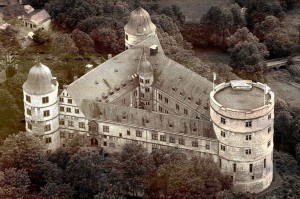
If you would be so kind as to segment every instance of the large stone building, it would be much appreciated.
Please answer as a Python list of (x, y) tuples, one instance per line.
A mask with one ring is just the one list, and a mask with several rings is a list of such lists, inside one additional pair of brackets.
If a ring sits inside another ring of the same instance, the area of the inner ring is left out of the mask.
[(150, 152), (155, 149), (167, 147), (174, 147), (191, 154), (211, 158), (219, 165), (222, 172), (232, 176), (235, 189), (239, 191), (257, 193), (268, 187), (272, 181), (273, 167), (272, 159), (273, 141), (274, 95), (272, 91), (263, 84), (250, 81), (233, 81), (221, 84), (214, 88), (211, 82), (172, 60), (166, 57), (155, 32), (156, 28), (147, 12), (141, 8), (132, 12), (129, 22), (125, 27), (125, 45), (127, 50), (89, 71), (59, 92), (56, 78), (53, 78), (50, 69), (39, 62), (30, 70), (27, 81), (23, 84), (26, 125), (26, 130), (43, 139), (49, 151), (53, 151), (64, 146), (65, 141), (73, 138), (77, 134), (81, 135), (91, 146), (99, 146), (112, 150), (119, 150), (125, 143), (134, 141), (140, 143)]

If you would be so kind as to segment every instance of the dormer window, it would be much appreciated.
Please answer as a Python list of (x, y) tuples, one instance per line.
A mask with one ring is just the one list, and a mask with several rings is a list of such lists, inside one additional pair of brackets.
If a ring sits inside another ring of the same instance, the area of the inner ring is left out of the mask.
[(176, 88), (173, 87), (172, 90), (174, 93), (176, 90)]
[(188, 100), (191, 101), (192, 99), (191, 95), (190, 97), (189, 95)]

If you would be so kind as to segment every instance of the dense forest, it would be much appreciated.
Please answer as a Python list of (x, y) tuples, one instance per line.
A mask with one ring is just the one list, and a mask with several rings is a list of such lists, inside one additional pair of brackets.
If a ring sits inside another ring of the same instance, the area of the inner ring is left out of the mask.
[[(124, 27), (132, 10), (140, 5), (150, 13), (153, 22), (157, 27), (157, 32), (166, 55), (210, 80), (212, 71), (218, 74), (218, 82), (239, 77), (261, 80), (268, 71), (263, 60), (290, 56), (299, 41), (290, 38), (287, 29), (287, 24), (283, 23), (287, 11), (293, 8), (297, 0), (233, 0), (231, 7), (226, 9), (213, 5), (200, 20), (187, 20), (178, 6), (173, 5), (162, 7), (159, 0), (139, 1), (117, 0), (23, 0), (36, 8), (45, 8), (50, 14), (53, 20), (53, 29), (51, 33), (39, 30), (35, 31), (32, 43), (24, 48), (17, 37), (17, 32), (11, 29), (0, 32), (0, 59), (6, 66), (8, 79), (0, 85), (0, 116), (2, 120), (0, 127), (1, 146), (0, 153), (0, 198), (120, 198), (126, 196), (145, 196), (152, 198), (187, 198), (249, 198), (251, 195), (237, 195), (230, 192), (231, 182), (227, 177), (220, 174), (213, 163), (206, 159), (190, 158), (176, 150), (162, 150), (149, 155), (139, 145), (129, 144), (118, 154), (108, 154), (100, 149), (78, 148), (83, 144), (76, 139), (70, 141), (69, 146), (49, 155), (44, 154), (39, 140), (24, 133), (7, 137), (24, 129), (23, 102), (22, 85), (26, 79), (29, 68), (33, 66), (38, 55), (51, 69), (54, 76), (58, 77), (60, 85), (72, 83), (74, 76), (81, 77), (84, 73), (84, 66), (89, 63), (96, 64), (105, 60), (107, 54), (118, 54), (124, 50)], [(262, 198), (297, 198), (300, 194), (300, 108), (291, 107), (288, 102), (277, 100), (275, 110), (275, 147), (278, 152), (274, 152), (274, 162), (276, 170), (282, 180), (282, 186), (267, 194)], [(194, 48), (221, 50), (231, 56), (229, 65), (217, 63), (203, 63), (195, 54)], [(10, 19), (19, 7), (5, 9), (4, 16)], [(4, 60), (8, 55), (14, 57), (8, 61)], [(19, 66), (18, 72), (14, 70), (14, 64)], [(212, 179), (203, 174), (214, 175)], [(294, 64), (291, 60), (287, 67)]]

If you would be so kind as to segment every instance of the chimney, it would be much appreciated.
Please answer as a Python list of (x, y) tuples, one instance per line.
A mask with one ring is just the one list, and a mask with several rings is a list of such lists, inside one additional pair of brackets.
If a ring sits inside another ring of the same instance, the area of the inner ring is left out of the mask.
[(74, 76), (73, 80), (74, 79), (75, 82), (78, 78), (78, 76)]
[(112, 54), (108, 54), (108, 60), (112, 58)]
[(67, 89), (68, 86), (67, 85), (63, 85), (63, 89)]
[(150, 56), (155, 56), (158, 52), (158, 46), (156, 45), (152, 45), (150, 48)]

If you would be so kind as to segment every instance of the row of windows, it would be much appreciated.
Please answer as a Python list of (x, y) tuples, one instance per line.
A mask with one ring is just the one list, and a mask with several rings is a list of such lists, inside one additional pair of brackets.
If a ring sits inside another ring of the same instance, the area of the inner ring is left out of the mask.
[[(159, 138), (160, 141), (166, 142), (167, 140), (167, 139), (166, 135), (160, 135)], [(158, 140), (158, 133), (152, 133), (151, 137), (153, 141), (154, 140)], [(174, 136), (170, 136), (169, 139), (169, 143), (176, 143), (176, 138)], [(141, 130), (136, 130), (136, 137), (142, 137), (143, 135), (143, 134)], [(178, 142), (180, 145), (185, 145), (185, 139), (181, 138), (180, 139), (179, 137)], [(109, 132), (109, 126), (104, 125), (103, 128), (103, 132)], [(192, 141), (192, 146), (194, 147), (198, 147), (198, 141)], [(206, 149), (210, 149), (210, 145), (208, 143), (206, 146)], [(131, 133), (128, 129), (127, 131), (127, 135), (130, 136), (131, 134)], [(119, 137), (122, 137), (122, 133), (121, 134), (120, 132)]]
[[(45, 104), (49, 102), (49, 97), (43, 97), (42, 99), (42, 103)], [(26, 101), (30, 103), (31, 103), (31, 97), (27, 95), (26, 96)]]
[[(59, 101), (63, 103), (64, 102), (64, 98), (61, 97), (60, 96)], [(72, 104), (72, 99), (67, 99), (67, 102), (70, 104)]]
[[(145, 84), (149, 84), (150, 83), (150, 79), (145, 79)], [(144, 81), (141, 77), (140, 79), (140, 83), (144, 83)]]
[[(74, 127), (74, 121), (70, 120), (66, 121), (69, 123), (67, 123), (69, 127)], [(83, 122), (78, 122), (79, 128), (85, 128), (85, 123)], [(60, 125), (65, 125), (65, 123), (66, 125), (65, 120), (61, 119), (59, 122)]]
[[(65, 112), (71, 113), (72, 111), (71, 112), (71, 107), (66, 107), (60, 106), (60, 111), (62, 112), (67, 111)], [(77, 114), (79, 114), (79, 112), (80, 114), (79, 109), (76, 108), (74, 112)]]
[[(246, 121), (245, 123), (245, 127), (247, 127), (251, 128), (252, 126), (252, 121)], [(220, 117), (222, 118), (220, 119), (222, 124), (226, 124), (226, 119), (224, 117)], [(268, 120), (272, 119), (271, 118), (271, 114), (268, 115)]]
[[(233, 172), (236, 172), (237, 170), (237, 163), (233, 163)], [(253, 164), (251, 164), (253, 163), (249, 164), (249, 172), (252, 173), (253, 171)], [(266, 168), (266, 159), (264, 159), (263, 166), (263, 168)]]
[[(45, 132), (50, 131), (51, 131), (51, 125), (49, 124), (44, 126), (44, 130)], [(28, 129), (32, 130), (32, 124), (29, 122), (27, 123)]]
[[(252, 149), (245, 149), (245, 153), (246, 155), (250, 155), (252, 153)], [(226, 146), (221, 144), (220, 147), (220, 148), (222, 151), (226, 151)], [(267, 146), (268, 147), (270, 147), (271, 143), (271, 141), (268, 141)]]
[[(250, 134), (246, 135), (245, 134), (245, 138), (247, 141), (252, 140), (252, 135)], [(221, 135), (222, 137), (226, 137), (226, 133), (223, 131), (221, 131)], [(272, 132), (271, 131), (271, 127), (268, 127), (268, 133)]]
[[(60, 132), (60, 138), (66, 138), (66, 133), (68, 132)], [(71, 139), (74, 137), (74, 133), (68, 133), (68, 138)]]

